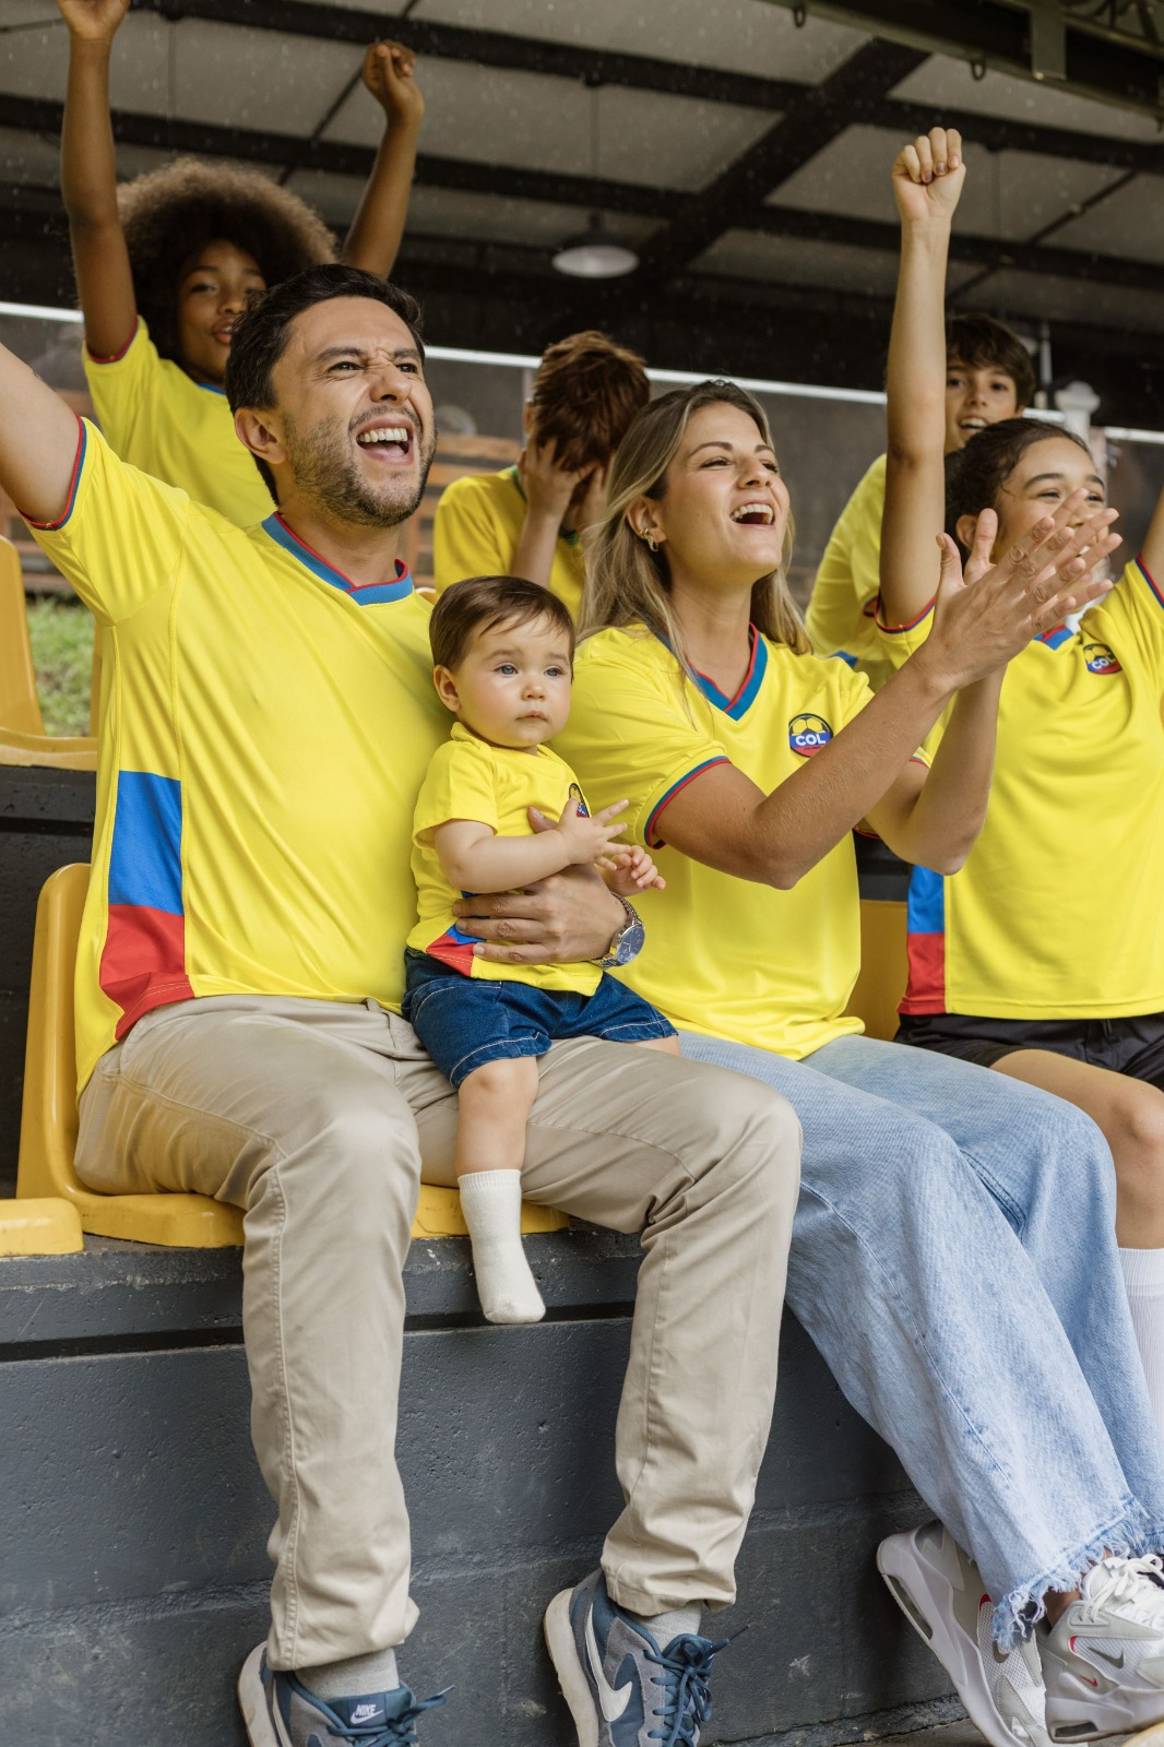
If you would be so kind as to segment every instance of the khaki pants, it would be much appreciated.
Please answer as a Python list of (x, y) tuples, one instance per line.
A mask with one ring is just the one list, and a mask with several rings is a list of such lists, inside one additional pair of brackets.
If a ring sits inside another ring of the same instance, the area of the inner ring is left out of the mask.
[[(253, 1394), (252, 1429), (258, 1460), (279, 1512), (269, 1546), (275, 1564), (269, 1651), (275, 1668), (306, 1667), (402, 1643), (417, 1617), (409, 1595), (409, 1524), (394, 1455), (404, 1312), (403, 1274), (419, 1180), (451, 1185), (457, 1100), (404, 1021), (374, 1005), (217, 996), (155, 1010), (101, 1060), (82, 1099), (77, 1172), (91, 1189), (125, 1193), (158, 1189), (202, 1192), (245, 1209), (243, 1321)], [(617, 1424), (616, 1462), (626, 1506), (606, 1541), (603, 1563), (611, 1593), (621, 1605), (646, 1614), (699, 1600), (719, 1606), (734, 1599), (733, 1569), (771, 1422), (787, 1252), (798, 1186), (799, 1122), (783, 1098), (750, 1080), (659, 1053), (586, 1038), (555, 1045), (540, 1062), (540, 1088), (529, 1123), (524, 1195), (613, 1229), (644, 1234), (630, 1357)]]

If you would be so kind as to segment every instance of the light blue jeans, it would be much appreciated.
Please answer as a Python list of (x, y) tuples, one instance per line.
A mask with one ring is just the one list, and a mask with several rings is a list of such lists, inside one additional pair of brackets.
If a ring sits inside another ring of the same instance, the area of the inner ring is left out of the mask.
[(960, 1059), (858, 1036), (839, 1038), (798, 1063), (759, 1049), (684, 1032), (681, 1053), (761, 1080), (789, 1098), (803, 1126), (802, 1182), (789, 1263), (787, 1302), (818, 1347), (851, 1404), (894, 1449), (920, 1496), (978, 1562), (995, 1606), (995, 1636), (1006, 1649), (1029, 1631), (1048, 1589), (1070, 1589), (1103, 1552), (1135, 1554), (1164, 1547), (1164, 1452), (1152, 1417), (1120, 1270), (1114, 1229), (1115, 1177), (1108, 1146), (1090, 1118), (1049, 1094)]

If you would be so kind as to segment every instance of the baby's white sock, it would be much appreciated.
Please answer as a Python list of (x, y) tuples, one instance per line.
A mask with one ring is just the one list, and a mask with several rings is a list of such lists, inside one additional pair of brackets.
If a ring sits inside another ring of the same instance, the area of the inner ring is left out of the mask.
[(534, 1323), (544, 1316), (545, 1308), (522, 1247), (520, 1232), (521, 1172), (514, 1170), (468, 1172), (458, 1179), (462, 1210), (470, 1233), (478, 1294), (486, 1318), (492, 1322), (505, 1324)]
[(1120, 1248), (1119, 1254), (1135, 1332), (1148, 1386), (1148, 1392), (1157, 1425), (1164, 1439), (1164, 1250), (1145, 1250)]

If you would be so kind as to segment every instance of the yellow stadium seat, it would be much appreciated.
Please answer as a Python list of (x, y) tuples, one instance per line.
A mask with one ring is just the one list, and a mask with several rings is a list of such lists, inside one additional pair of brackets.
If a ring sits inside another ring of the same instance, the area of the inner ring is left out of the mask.
[(44, 736), (44, 726), (37, 694), (20, 557), (11, 541), (0, 537), (0, 727), (25, 735)]
[(46, 736), (37, 693), (20, 557), (15, 545), (0, 536), (0, 766), (43, 766), (79, 770), (96, 770), (96, 740), (88, 736), (64, 737)]
[[(242, 1213), (208, 1197), (180, 1192), (111, 1196), (87, 1190), (76, 1177), (73, 1161), (77, 1130), (76, 1079), (73, 1015), (73, 971), (89, 871), (87, 864), (73, 864), (56, 870), (45, 883), (38, 902), (31, 982), (17, 1198), (59, 1197), (72, 1204), (86, 1233), (176, 1247), (222, 1247), (242, 1244)], [(427, 1238), (466, 1235), (457, 1191), (423, 1185), (412, 1235)], [(568, 1224), (565, 1214), (525, 1202), (521, 1230), (531, 1232), (557, 1231)]]
[(861, 970), (847, 1010), (864, 1021), (866, 1035), (891, 1041), (896, 1034), (898, 1023), (898, 1005), (904, 992), (907, 978), (906, 930), (906, 903), (894, 901), (861, 900)]
[(82, 1226), (77, 1208), (64, 1199), (52, 1198), (0, 1199), (0, 1257), (54, 1255), (79, 1252), (83, 1249)]
[(27, 734), (0, 726), (0, 766), (43, 767), (84, 771), (95, 771), (97, 767), (97, 741), (89, 736), (64, 737)]

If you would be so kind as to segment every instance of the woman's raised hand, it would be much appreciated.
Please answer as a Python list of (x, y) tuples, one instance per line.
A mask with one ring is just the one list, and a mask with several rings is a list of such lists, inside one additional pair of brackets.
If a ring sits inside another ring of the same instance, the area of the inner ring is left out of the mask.
[(1082, 489), (1067, 499), (1053, 516), (1043, 516), (1001, 559), (991, 561), (998, 520), (993, 510), (984, 510), (978, 520), (973, 545), (964, 573), (956, 545), (946, 533), (937, 537), (942, 550), (941, 574), (931, 635), (916, 656), (935, 669), (946, 689), (955, 690), (1000, 669), (1030, 642), (1110, 591), (1105, 562), (1121, 541), (1111, 530), (1119, 512), (1102, 507), (1081, 518), (1087, 495)]

